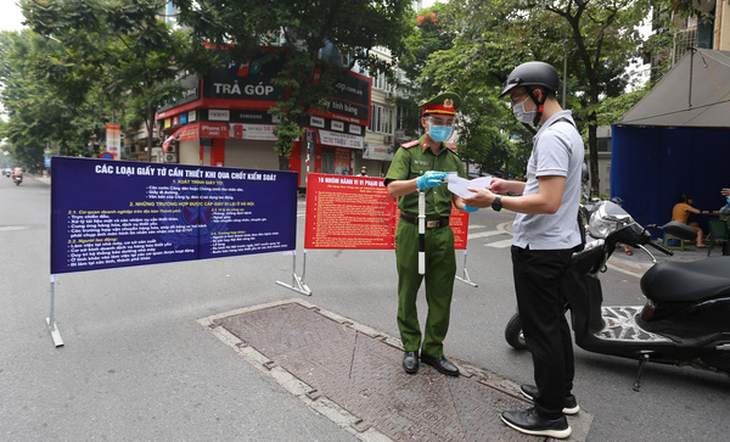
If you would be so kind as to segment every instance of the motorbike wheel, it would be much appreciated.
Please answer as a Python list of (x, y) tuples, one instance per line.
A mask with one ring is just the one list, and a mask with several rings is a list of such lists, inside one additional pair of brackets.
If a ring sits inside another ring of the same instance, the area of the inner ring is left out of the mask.
[(521, 321), (518, 313), (515, 313), (510, 319), (505, 328), (505, 338), (508, 344), (512, 347), (518, 350), (522, 350), (526, 349), (526, 345), (524, 335), (522, 330)]

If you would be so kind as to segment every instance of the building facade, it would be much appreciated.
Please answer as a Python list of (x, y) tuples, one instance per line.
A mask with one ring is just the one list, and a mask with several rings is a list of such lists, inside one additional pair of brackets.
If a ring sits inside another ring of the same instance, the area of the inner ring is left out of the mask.
[[(189, 93), (182, 99), (157, 112), (157, 121), (162, 147), (153, 150), (154, 160), (172, 163), (210, 165), (254, 169), (279, 169), (279, 159), (274, 148), (276, 141), (274, 129), (279, 120), (267, 111), (286, 97), (286, 90), (271, 82), (285, 66), (284, 59), (264, 61), (261, 56), (243, 63), (226, 63), (220, 67), (211, 68), (203, 78), (186, 78)], [(289, 160), (289, 170), (300, 172), (300, 187), (306, 187), (307, 173), (358, 174), (361, 166), (367, 166), (370, 176), (380, 176), (384, 174), (393, 155), (395, 111), (391, 98), (395, 89), (380, 77), (371, 78), (349, 70), (335, 86), (333, 93), (322, 100), (320, 108), (310, 112), (308, 124), (304, 128), (304, 136), (294, 142)]]

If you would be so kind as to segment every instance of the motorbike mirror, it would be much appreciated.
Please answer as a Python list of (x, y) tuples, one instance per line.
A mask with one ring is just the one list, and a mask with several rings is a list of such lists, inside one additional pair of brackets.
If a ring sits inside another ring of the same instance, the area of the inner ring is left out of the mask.
[(662, 230), (671, 235), (684, 240), (692, 240), (696, 239), (697, 235), (696, 231), (686, 224), (676, 221), (672, 221), (662, 226)]
[(589, 169), (587, 164), (585, 163), (583, 163), (581, 172), (582, 180), (583, 183), (587, 183), (588, 182), (590, 177), (589, 174)]

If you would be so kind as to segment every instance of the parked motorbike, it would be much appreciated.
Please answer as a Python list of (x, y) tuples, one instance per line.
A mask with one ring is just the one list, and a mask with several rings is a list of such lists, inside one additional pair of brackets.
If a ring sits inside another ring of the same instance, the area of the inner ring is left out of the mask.
[[(609, 201), (593, 202), (583, 211), (588, 220), (588, 235), (584, 250), (574, 253), (571, 268), (575, 289), (566, 290), (566, 310), (571, 310), (571, 320), (576, 344), (587, 351), (637, 360), (639, 365), (633, 389), (639, 391), (643, 365), (647, 362), (684, 365), (730, 374), (730, 257), (721, 257), (690, 262), (659, 262), (647, 248), (651, 247), (668, 255), (673, 253), (652, 240), (650, 233), (636, 222), (623, 208)], [(616, 249), (619, 242), (642, 250), (649, 255), (654, 264), (641, 278), (640, 287), (647, 300), (644, 306), (604, 306), (601, 284), (598, 274), (606, 271), (606, 263)], [(526, 348), (519, 315), (515, 313), (505, 328), (505, 338), (512, 347), (519, 349)], [(662, 226), (650, 225), (646, 228), (658, 229), (679, 238), (690, 240), (696, 239), (696, 232), (684, 223), (671, 222)]]

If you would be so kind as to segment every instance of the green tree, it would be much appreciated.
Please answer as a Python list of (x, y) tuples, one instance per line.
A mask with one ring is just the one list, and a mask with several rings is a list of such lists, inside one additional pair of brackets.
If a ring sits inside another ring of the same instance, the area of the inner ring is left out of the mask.
[[(716, 18), (716, 1), (698, 0), (652, 0), (652, 27), (654, 31), (644, 44), (642, 50), (644, 57), (651, 62), (651, 83), (656, 84), (668, 72), (679, 59), (675, 51), (685, 52), (686, 48), (675, 44), (679, 33), (686, 32), (686, 29), (681, 29), (677, 26), (685, 21), (677, 18), (697, 18), (697, 24), (694, 37), (696, 47), (713, 48), (713, 41), (715, 37), (714, 25)], [(730, 7), (730, 0), (717, 0), (717, 3), (725, 1), (725, 7)]]
[(404, 75), (398, 83), (398, 91), (396, 102), (404, 116), (403, 123), (404, 134), (411, 139), (417, 137), (421, 130), (420, 118), (420, 102), (441, 92), (443, 86), (423, 71), (430, 57), (434, 54), (452, 47), (454, 35), (444, 24), (441, 15), (444, 5), (437, 3), (430, 8), (422, 10), (411, 16), (410, 25), (412, 30), (405, 39), (405, 48), (398, 61), (398, 67), (402, 70)]
[[(524, 152), (529, 146), (520, 140), (530, 138), (528, 131), (517, 125), (506, 107), (497, 101), (495, 90), (501, 83), (500, 71), (491, 68), (495, 61), (487, 58), (498, 51), (499, 17), (486, 15), (491, 19), (475, 36), (471, 33), (476, 31), (461, 4), (450, 4), (437, 9), (438, 26), (419, 27), (419, 31), (412, 44), (417, 47), (422, 39), (429, 49), (425, 52), (414, 49), (412, 53), (419, 54), (424, 60), (412, 76), (417, 75), (412, 82), (422, 89), (424, 94), (432, 94), (442, 90), (453, 90), (462, 96), (461, 118), (457, 121), (459, 153), (464, 159), (481, 165), (483, 170), (492, 173), (507, 175), (516, 173), (521, 174), (524, 169), (528, 155)], [(485, 32), (492, 33), (494, 29), (494, 39), (484, 37)], [(470, 7), (481, 8), (484, 3), (473, 3)], [(424, 11), (419, 15), (429, 17), (431, 11)], [(512, 128), (512, 143), (506, 127)]]
[(42, 160), (44, 149), (51, 144), (56, 145), (60, 154), (89, 156), (90, 152), (86, 142), (96, 137), (100, 140), (103, 135), (104, 121), (100, 117), (109, 109), (102, 100), (98, 100), (98, 95), (90, 94), (93, 99), (74, 105), (67, 103), (54, 91), (45, 75), (37, 68), (35, 60), (45, 59), (57, 49), (58, 43), (39, 36), (27, 29), (20, 33), (4, 32), (0, 35), (0, 53), (3, 62), (0, 66), (0, 81), (5, 86), (0, 96), (8, 116), (8, 122), (4, 126), (1, 133), (11, 141), (15, 158), (22, 163), (28, 165), (39, 164)]
[[(551, 0), (540, 2), (529, 0), (493, 0), (489, 2), (472, 2), (468, 0), (452, 0), (449, 4), (450, 13), (454, 16), (453, 21), (459, 30), (456, 48), (463, 48), (451, 52), (453, 57), (468, 57), (474, 65), (464, 74), (479, 76), (501, 83), (514, 67), (525, 61), (540, 60), (551, 63), (561, 72), (565, 56), (568, 60), (569, 84), (574, 86), (566, 107), (573, 108), (587, 126), (592, 181), (592, 187), (597, 188), (598, 166), (596, 129), (598, 120), (597, 109), (601, 99), (611, 94), (621, 94), (624, 61), (634, 56), (641, 40), (636, 28), (648, 12), (649, 0)], [(509, 129), (504, 121), (503, 130)]]
[[(300, 127), (308, 124), (308, 112), (317, 107), (325, 96), (332, 93), (334, 85), (356, 65), (370, 72), (392, 73), (392, 66), (370, 53), (370, 49), (377, 46), (388, 48), (397, 58), (403, 50), (403, 38), (408, 32), (407, 22), (408, 0), (354, 0), (346, 2), (339, 0), (243, 0), (232, 2), (225, 0), (181, 0), (175, 3), (180, 7), (180, 21), (192, 29), (195, 36), (204, 38), (216, 47), (228, 47), (233, 62), (245, 62), (257, 54), (262, 46), (274, 47), (267, 55), (273, 59), (284, 56), (288, 59), (287, 69), (281, 71), (274, 84), (288, 88), (288, 98), (269, 111), (281, 117), (275, 132), (278, 137), (276, 148), (281, 169), (287, 169), (293, 141), (302, 134)], [(322, 62), (323, 51), (329, 53), (329, 63)], [(317, 69), (321, 71), (320, 81), (313, 81)]]
[[(35, 32), (59, 43), (56, 52), (38, 61), (37, 65), (67, 104), (79, 104), (89, 99), (92, 84), (97, 81), (101, 86), (96, 92), (102, 94), (115, 110), (120, 110), (124, 103), (131, 104), (126, 113), (134, 120), (143, 121), (149, 134), (155, 134), (155, 113), (160, 106), (180, 96), (184, 92), (179, 79), (189, 72), (202, 72), (211, 60), (200, 39), (195, 41), (193, 33), (170, 27), (160, 14), (168, 1), (160, 0), (21, 0), (21, 5), (28, 24)], [(147, 160), (151, 158), (153, 136), (147, 137)]]

